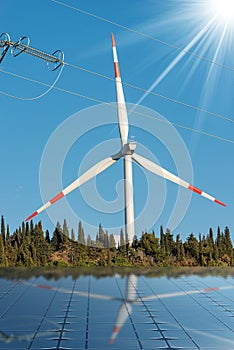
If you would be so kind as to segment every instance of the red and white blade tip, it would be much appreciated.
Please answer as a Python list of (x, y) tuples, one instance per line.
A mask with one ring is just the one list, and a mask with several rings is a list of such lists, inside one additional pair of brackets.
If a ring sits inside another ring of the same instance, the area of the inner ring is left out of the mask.
[(196, 186), (190, 185), (189, 184), (188, 189), (206, 198), (211, 200), (216, 203), (222, 206), (226, 207), (226, 204), (209, 195), (198, 188), (194, 187)]
[(25, 219), (25, 223), (26, 222), (30, 220), (37, 215), (38, 215), (38, 213), (36, 210), (34, 213), (29, 216), (29, 217)]
[(65, 195), (63, 191), (62, 191), (55, 196), (39, 209), (32, 214), (27, 218), (25, 220), (26, 222), (30, 220), (34, 217), (40, 213), (44, 210), (48, 208), (49, 206), (53, 204), (60, 199)]
[(112, 40), (112, 47), (116, 47), (114, 34), (112, 32), (111, 36)]
[(115, 326), (113, 330), (113, 332), (111, 338), (109, 340), (109, 344), (112, 345), (118, 334), (121, 328), (120, 326)]

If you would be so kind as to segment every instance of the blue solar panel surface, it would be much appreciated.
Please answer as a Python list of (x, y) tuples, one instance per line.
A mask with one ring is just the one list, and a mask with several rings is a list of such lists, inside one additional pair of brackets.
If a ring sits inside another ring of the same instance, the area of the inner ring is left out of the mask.
[(234, 350), (234, 286), (232, 274), (212, 273), (192, 273), (190, 268), (190, 274), (162, 273), (156, 277), (143, 274), (137, 276), (133, 273), (123, 274), (113, 273), (111, 277), (103, 273), (97, 277), (93, 273), (77, 275), (66, 273), (55, 274), (49, 273), (25, 274), (15, 275), (9, 272), (1, 273), (0, 284), (0, 349), (12, 349), (16, 350), (25, 349), (37, 350), (48, 349), (103, 350), (107, 349), (120, 350), (140, 349), (145, 350), (167, 349), (174, 350), (181, 349), (192, 350), (196, 349), (207, 350), (215, 349), (220, 350)]

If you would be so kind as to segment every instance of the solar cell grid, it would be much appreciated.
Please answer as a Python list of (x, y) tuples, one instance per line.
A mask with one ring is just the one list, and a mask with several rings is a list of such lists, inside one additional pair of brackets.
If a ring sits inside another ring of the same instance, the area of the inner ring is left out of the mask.
[(143, 275), (137, 277), (132, 274), (120, 278), (117, 274), (112, 277), (95, 279), (95, 276), (85, 276), (74, 278), (62, 276), (58, 279), (49, 279), (45, 277), (15, 280), (6, 277), (0, 279), (0, 349), (7, 350), (19, 350), (23, 349), (34, 350), (52, 349), (99, 350), (104, 349), (121, 350), (140, 349), (144, 350), (165, 349), (169, 350), (182, 349), (190, 350), (194, 349), (207, 350), (215, 349), (220, 350), (230, 350), (234, 348), (234, 317), (233, 282), (232, 277), (224, 278), (217, 276), (202, 277), (198, 275), (194, 276), (175, 278), (150, 278)]

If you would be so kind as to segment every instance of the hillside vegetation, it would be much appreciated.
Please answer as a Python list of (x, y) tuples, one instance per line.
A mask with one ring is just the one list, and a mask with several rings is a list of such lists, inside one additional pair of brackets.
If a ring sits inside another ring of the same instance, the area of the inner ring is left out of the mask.
[(88, 235), (86, 240), (83, 226), (79, 221), (77, 237), (73, 229), (70, 233), (65, 219), (62, 227), (58, 222), (51, 235), (47, 229), (44, 233), (41, 221), (35, 224), (31, 221), (30, 223), (22, 223), (20, 227), (11, 234), (8, 225), (5, 224), (3, 215), (1, 221), (0, 246), (0, 266), (9, 267), (17, 266), (34, 267), (57, 266), (101, 266), (105, 267), (122, 266), (156, 266), (160, 267), (169, 266), (179, 267), (180, 266), (234, 266), (233, 251), (233, 247), (229, 228), (225, 227), (223, 233), (218, 226), (215, 236), (211, 227), (207, 234), (199, 234), (198, 238), (191, 232), (183, 243), (178, 233), (175, 237), (167, 228), (165, 232), (161, 226), (158, 236), (153, 232), (143, 232), (139, 239), (136, 238), (131, 247), (126, 243), (127, 239), (124, 236), (122, 229), (120, 233), (120, 241), (116, 245), (114, 235), (104, 231), (100, 223), (95, 240)]

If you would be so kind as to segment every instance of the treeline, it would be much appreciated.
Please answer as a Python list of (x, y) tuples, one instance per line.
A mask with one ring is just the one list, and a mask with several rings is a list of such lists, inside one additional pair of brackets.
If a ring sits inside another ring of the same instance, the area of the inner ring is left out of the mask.
[[(192, 232), (183, 243), (183, 241), (178, 233), (175, 238), (168, 228), (165, 232), (161, 226), (159, 234), (143, 232), (139, 239), (135, 238), (132, 245), (127, 244), (127, 238), (125, 237), (122, 229), (116, 236), (105, 231), (100, 223), (95, 239), (88, 235), (87, 239), (81, 222), (79, 222), (77, 233), (72, 229), (70, 233), (65, 219), (62, 226), (58, 222), (51, 236), (48, 230), (44, 231), (41, 222), (34, 224), (32, 220), (30, 223), (23, 223), (12, 234), (2, 215), (1, 220), (0, 245), (0, 266), (9, 267), (18, 266), (33, 267), (56, 266), (110, 266), (156, 266), (160, 267), (169, 266), (177, 267), (182, 266), (234, 266), (234, 258), (233, 247), (229, 228), (225, 227), (223, 233), (218, 226), (215, 236), (212, 229), (205, 235), (199, 234), (198, 239)], [(119, 237), (118, 242), (116, 242), (116, 237)]]

